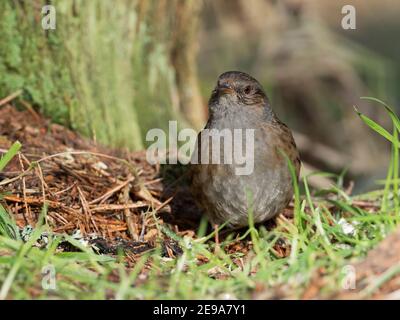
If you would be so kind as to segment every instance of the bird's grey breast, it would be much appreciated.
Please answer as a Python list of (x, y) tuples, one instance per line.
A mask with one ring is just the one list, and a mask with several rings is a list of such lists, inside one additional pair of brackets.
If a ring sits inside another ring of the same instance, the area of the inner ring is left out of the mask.
[[(219, 119), (219, 121), (209, 122), (207, 129), (215, 129), (220, 132), (224, 130), (230, 131), (233, 139), (227, 142), (233, 147), (227, 152), (232, 152), (232, 163), (225, 163), (213, 165), (213, 170), (204, 172), (204, 177), (207, 188), (206, 193), (214, 193), (219, 200), (219, 206), (224, 206), (226, 211), (236, 212), (241, 214), (238, 218), (242, 219), (247, 218), (247, 214), (249, 206), (249, 201), (253, 200), (255, 215), (258, 212), (266, 212), (266, 207), (277, 198), (279, 198), (285, 190), (280, 184), (281, 179), (282, 169), (276, 167), (276, 155), (273, 138), (266, 129), (264, 131), (262, 126), (250, 122), (242, 118), (227, 115), (226, 117)], [(210, 140), (204, 144), (204, 149), (210, 148), (212, 150), (219, 148), (220, 154), (226, 151), (226, 141), (221, 137), (219, 144), (215, 144)], [(248, 174), (238, 174), (237, 170), (245, 166), (249, 166), (251, 170)], [(233, 203), (230, 199), (238, 199)]]

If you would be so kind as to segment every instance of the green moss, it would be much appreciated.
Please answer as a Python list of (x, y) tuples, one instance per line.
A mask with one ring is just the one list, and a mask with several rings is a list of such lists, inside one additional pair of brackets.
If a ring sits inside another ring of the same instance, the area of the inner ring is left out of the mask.
[[(157, 37), (145, 19), (139, 23), (135, 5), (129, 0), (113, 1), (76, 1), (75, 8), (73, 2), (66, 0), (51, 1), (57, 10), (57, 30), (44, 31), (41, 26), (40, 1), (19, 3), (9, 0), (0, 3), (0, 96), (4, 97), (18, 89), (24, 89), (23, 97), (55, 121), (65, 124), (105, 144), (134, 149), (142, 148), (147, 130), (154, 127), (167, 128), (169, 119), (180, 118), (172, 108), (171, 95), (174, 78), (168, 57), (166, 37)], [(157, 2), (151, 1), (148, 8), (149, 14)]]

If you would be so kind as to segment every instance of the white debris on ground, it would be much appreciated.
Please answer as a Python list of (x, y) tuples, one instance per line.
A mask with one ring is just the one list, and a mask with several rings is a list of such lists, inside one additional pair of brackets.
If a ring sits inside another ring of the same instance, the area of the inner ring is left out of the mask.
[(356, 235), (356, 230), (354, 225), (348, 222), (343, 218), (342, 218), (338, 221), (338, 225), (340, 225), (344, 234), (354, 236)]

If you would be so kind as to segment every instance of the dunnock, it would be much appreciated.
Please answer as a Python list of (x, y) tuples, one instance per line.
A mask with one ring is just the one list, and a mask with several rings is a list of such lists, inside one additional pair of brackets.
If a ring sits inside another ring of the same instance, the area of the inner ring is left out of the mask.
[[(286, 154), (295, 166), (297, 177), (299, 173), (301, 163), (294, 139), (289, 128), (279, 120), (271, 108), (269, 101), (259, 82), (244, 72), (231, 71), (221, 74), (209, 101), (209, 118), (204, 130), (200, 132), (197, 138), (196, 149), (192, 157), (192, 162), (190, 170), (192, 192), (198, 204), (204, 211), (211, 223), (220, 224), (227, 222), (227, 226), (231, 228), (238, 228), (248, 225), (248, 216), (250, 208), (253, 214), (254, 222), (259, 223), (274, 217), (284, 209), (293, 197), (293, 185), (288, 165), (282, 152)], [(253, 162), (252, 172), (248, 174), (238, 174), (237, 169), (242, 166), (235, 157), (231, 163), (225, 153), (221, 164), (213, 162), (210, 152), (221, 151), (225, 145), (233, 147), (232, 153), (234, 156), (238, 147), (242, 153), (244, 142), (252, 144), (246, 139), (221, 140), (217, 145), (212, 139), (202, 139), (206, 130), (215, 129), (220, 132), (226, 128), (232, 132), (236, 129), (241, 129), (242, 138), (246, 130), (253, 129), (254, 152), (246, 156), (248, 160)], [(195, 155), (199, 164), (193, 164)], [(208, 164), (204, 163), (204, 159), (208, 159)]]

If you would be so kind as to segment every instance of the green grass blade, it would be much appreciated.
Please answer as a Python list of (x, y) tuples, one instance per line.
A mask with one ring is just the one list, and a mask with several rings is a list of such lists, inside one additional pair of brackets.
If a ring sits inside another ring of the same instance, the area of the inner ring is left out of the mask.
[(22, 264), (23, 264), (24, 258), (27, 253), (32, 247), (41, 234), (45, 229), (43, 225), (38, 225), (35, 229), (32, 235), (28, 241), (19, 249), (16, 259), (12, 267), (0, 289), (0, 301), (6, 298), (9, 291), (11, 287), (12, 283), (18, 272)]
[(0, 207), (0, 235), (16, 240), (20, 240), (20, 236), (18, 230), (18, 228), (15, 222), (12, 218), (7, 212), (1, 204)]
[(395, 211), (398, 212), (400, 211), (399, 198), (399, 185), (398, 181), (399, 175), (399, 151), (400, 143), (398, 137), (398, 133), (395, 128), (394, 131), (393, 135), (394, 139), (394, 142), (392, 148), (392, 157), (393, 173), (391, 178), (392, 178), (394, 182), (393, 185), (394, 201), (395, 207)]
[(365, 123), (372, 129), (388, 140), (392, 143), (394, 142), (394, 139), (392, 135), (385, 129), (380, 125), (368, 117), (364, 115), (360, 112), (359, 111), (355, 105), (354, 107), (355, 111), (358, 115), (363, 121)]
[(16, 141), (11, 147), (6, 154), (1, 157), (0, 162), (0, 173), (5, 167), (12, 159), (18, 152), (21, 148), (21, 146), (22, 146), (20, 142)]
[(399, 118), (394, 111), (389, 105), (382, 101), (376, 98), (370, 97), (361, 97), (361, 99), (366, 100), (374, 101), (378, 103), (383, 105), (391, 118), (395, 126), (400, 133), (400, 120)]

